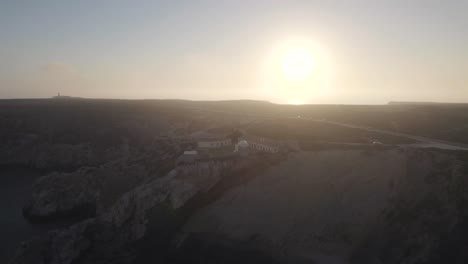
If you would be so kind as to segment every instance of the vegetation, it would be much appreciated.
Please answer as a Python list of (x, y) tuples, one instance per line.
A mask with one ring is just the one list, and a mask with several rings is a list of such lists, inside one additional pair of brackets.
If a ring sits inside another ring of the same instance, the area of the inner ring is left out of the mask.
[(255, 135), (270, 138), (286, 140), (284, 139), (296, 140), (305, 145), (312, 142), (314, 143), (325, 142), (352, 143), (370, 143), (374, 141), (390, 144), (398, 144), (413, 143), (414, 141), (408, 139), (395, 136), (386, 135), (374, 132), (365, 131), (360, 129), (341, 127), (335, 125), (307, 120), (298, 118), (296, 119), (278, 119), (257, 123), (253, 125), (249, 128), (248, 132)]

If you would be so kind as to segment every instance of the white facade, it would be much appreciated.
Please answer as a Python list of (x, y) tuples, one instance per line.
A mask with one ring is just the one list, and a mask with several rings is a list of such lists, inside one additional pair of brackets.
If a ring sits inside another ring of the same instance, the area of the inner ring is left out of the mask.
[(245, 140), (240, 140), (235, 146), (234, 152), (237, 152), (243, 149), (248, 149), (249, 147), (249, 143)]
[(245, 140), (241, 140), (235, 145), (234, 152), (235, 152), (239, 154), (240, 156), (244, 157), (249, 155), (249, 143)]
[(258, 137), (250, 135), (246, 137), (246, 141), (247, 141), (251, 150), (255, 151), (271, 153), (276, 153), (280, 152), (282, 144), (281, 142), (275, 140)]
[(249, 142), (250, 148), (254, 149), (254, 150), (266, 152), (271, 153), (278, 153), (279, 151), (279, 147), (275, 146), (272, 146), (265, 144), (254, 142)]

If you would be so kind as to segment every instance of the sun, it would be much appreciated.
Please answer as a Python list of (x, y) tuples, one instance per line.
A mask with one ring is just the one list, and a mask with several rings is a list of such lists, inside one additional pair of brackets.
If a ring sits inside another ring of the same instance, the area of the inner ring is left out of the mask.
[(280, 61), (281, 71), (284, 76), (287, 80), (295, 82), (298, 81), (303, 81), (309, 79), (313, 73), (314, 68), (315, 60), (311, 51), (304, 47), (291, 47), (286, 49), (282, 55)]
[(328, 55), (328, 51), (323, 46), (308, 38), (294, 38), (279, 43), (269, 54), (265, 62), (263, 70), (264, 82), (263, 87), (270, 100), (274, 102), (292, 104), (303, 104), (319, 100), (324, 97), (328, 96), (331, 77), (331, 61)]

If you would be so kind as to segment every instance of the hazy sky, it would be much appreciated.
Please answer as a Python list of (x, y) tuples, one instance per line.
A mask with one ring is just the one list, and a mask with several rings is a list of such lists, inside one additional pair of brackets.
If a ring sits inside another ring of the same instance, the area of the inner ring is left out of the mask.
[[(462, 0), (380, 1), (376, 0), (362, 1), (283, 1), (237, 0), (189, 1), (52, 0), (0, 0), (0, 98), (49, 97), (57, 93), (85, 97), (114, 98), (178, 98), (199, 100), (236, 99), (257, 99), (288, 103), (300, 98), (301, 102), (320, 103), (385, 103), (392, 100), (468, 102), (468, 1)], [(319, 77), (321, 84), (311, 83), (305, 90), (297, 91), (288, 87), (288, 83), (275, 83), (275, 74), (270, 72), (268, 62), (275, 49), (287, 40), (306, 39), (320, 47), (327, 59), (327, 75)]]

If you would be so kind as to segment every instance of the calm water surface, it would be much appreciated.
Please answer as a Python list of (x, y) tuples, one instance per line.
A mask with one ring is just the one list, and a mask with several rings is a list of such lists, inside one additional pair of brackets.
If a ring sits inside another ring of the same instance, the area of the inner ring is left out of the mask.
[(33, 225), (27, 222), (22, 215), (22, 207), (27, 200), (31, 190), (32, 185), (37, 178), (42, 175), (38, 172), (30, 169), (18, 168), (10, 168), (6, 169), (0, 169), (0, 180), (1, 178), (0, 192), (0, 263), (7, 263), (14, 254), (20, 243), (36, 235), (42, 234), (55, 227), (54, 225)]

